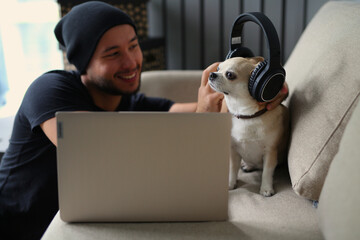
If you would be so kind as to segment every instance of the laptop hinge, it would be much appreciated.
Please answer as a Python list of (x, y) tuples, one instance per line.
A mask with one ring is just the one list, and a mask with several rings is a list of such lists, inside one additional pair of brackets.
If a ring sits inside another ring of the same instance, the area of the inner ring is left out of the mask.
[(57, 134), (58, 138), (63, 138), (63, 127), (62, 122), (58, 122), (57, 125)]

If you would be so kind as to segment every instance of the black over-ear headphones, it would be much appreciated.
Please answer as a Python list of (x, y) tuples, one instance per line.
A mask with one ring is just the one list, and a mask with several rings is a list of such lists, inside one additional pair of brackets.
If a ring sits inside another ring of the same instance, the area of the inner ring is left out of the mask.
[(253, 57), (254, 55), (251, 50), (241, 45), (241, 36), (244, 23), (250, 21), (255, 23), (261, 27), (266, 37), (268, 48), (268, 57), (269, 59), (259, 63), (252, 73), (250, 77), (248, 86), (250, 94), (258, 101), (263, 102), (271, 101), (280, 91), (285, 81), (285, 71), (280, 62), (280, 45), (278, 36), (275, 28), (269, 18), (260, 12), (252, 12), (239, 15), (233, 24), (230, 39), (230, 50), (225, 59), (236, 57)]

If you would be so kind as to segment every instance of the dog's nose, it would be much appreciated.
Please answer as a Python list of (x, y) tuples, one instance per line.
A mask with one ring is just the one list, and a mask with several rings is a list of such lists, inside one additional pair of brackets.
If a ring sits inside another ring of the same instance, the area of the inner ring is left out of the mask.
[(215, 72), (211, 72), (209, 76), (209, 80), (213, 80), (217, 78), (217, 74)]

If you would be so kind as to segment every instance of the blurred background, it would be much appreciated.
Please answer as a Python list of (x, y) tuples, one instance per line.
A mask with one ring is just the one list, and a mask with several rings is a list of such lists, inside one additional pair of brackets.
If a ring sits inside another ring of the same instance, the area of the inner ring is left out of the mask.
[[(110, 3), (128, 13), (134, 20), (138, 28), (138, 32), (144, 54), (144, 71), (168, 69), (203, 69), (212, 63), (218, 61), (223, 61), (229, 49), (229, 36), (232, 25), (237, 16), (241, 13), (259, 11), (265, 13), (274, 24), (277, 30), (282, 50), (282, 61), (284, 65), (300, 36), (314, 15), (327, 0), (178, 0), (108, 0), (104, 2)], [(6, 147), (11, 130), (13, 118), (29, 85), (40, 75), (47, 71), (55, 69), (70, 69), (74, 68), (66, 61), (65, 49), (60, 49), (53, 33), (54, 28), (59, 19), (75, 5), (85, 0), (9, 0), (0, 2), (0, 152)], [(244, 24), (243, 39), (243, 45), (251, 49), (256, 55), (266, 56), (267, 47), (266, 42), (259, 27), (253, 23)]]

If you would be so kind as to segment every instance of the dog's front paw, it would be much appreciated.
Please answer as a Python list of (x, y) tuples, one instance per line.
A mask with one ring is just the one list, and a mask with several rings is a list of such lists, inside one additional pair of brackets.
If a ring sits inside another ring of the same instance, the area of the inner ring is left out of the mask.
[(246, 161), (242, 160), (241, 163), (240, 168), (241, 166), (242, 171), (246, 173), (252, 172), (258, 170), (253, 166), (251, 166), (248, 164), (244, 162)]
[(275, 193), (274, 189), (270, 187), (266, 188), (267, 187), (261, 187), (260, 192), (260, 194), (264, 196), (265, 197), (270, 197), (274, 195)]
[(236, 184), (229, 184), (228, 189), (228, 190), (232, 190), (236, 189), (237, 185), (236, 187)]
[(228, 188), (229, 190), (233, 190), (233, 189), (237, 188), (237, 180), (235, 179), (236, 180), (232, 179), (230, 181), (229, 179), (229, 184)]

